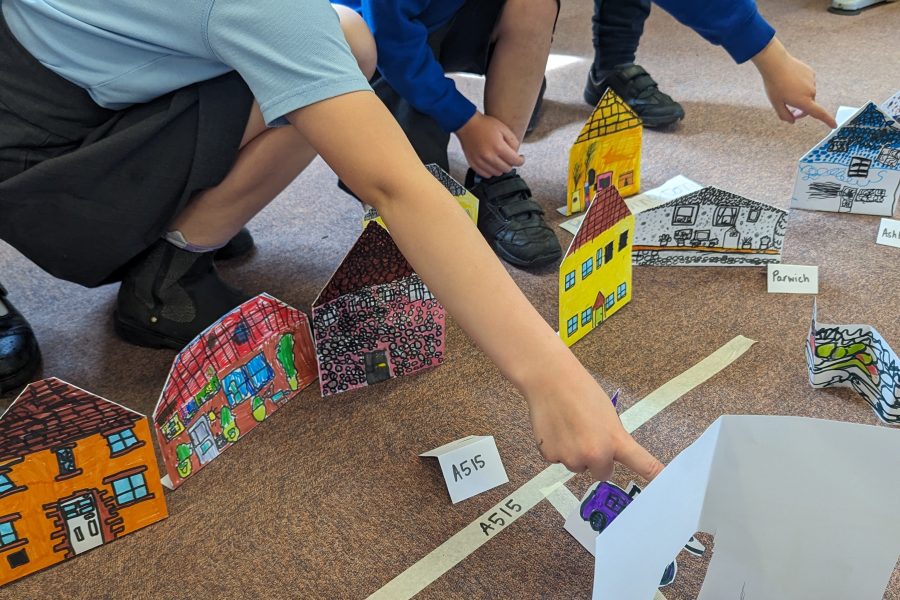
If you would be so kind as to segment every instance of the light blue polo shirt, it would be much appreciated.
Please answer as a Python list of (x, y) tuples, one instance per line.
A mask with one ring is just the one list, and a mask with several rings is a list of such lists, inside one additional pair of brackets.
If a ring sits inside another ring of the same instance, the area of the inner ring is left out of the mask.
[(87, 90), (99, 105), (113, 110), (148, 101), (175, 90), (235, 70), (242, 76), (258, 101), (268, 124), (275, 124), (291, 111), (319, 101), (350, 92), (370, 89), (345, 40), (336, 14), (327, 0), (1, 0), (3, 14), (12, 33), (35, 58), (62, 77)]

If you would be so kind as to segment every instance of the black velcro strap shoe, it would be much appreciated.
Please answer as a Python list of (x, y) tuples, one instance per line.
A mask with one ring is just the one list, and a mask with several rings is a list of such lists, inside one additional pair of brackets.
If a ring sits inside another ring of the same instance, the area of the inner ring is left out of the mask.
[(248, 229), (244, 227), (224, 246), (215, 252), (215, 259), (222, 261), (231, 260), (245, 256), (251, 252), (255, 246), (254, 239)]
[(596, 106), (607, 89), (611, 87), (641, 118), (645, 127), (652, 128), (669, 126), (684, 118), (684, 108), (669, 96), (658, 89), (658, 85), (644, 68), (635, 64), (618, 65), (614, 70), (595, 73), (592, 68), (589, 72), (584, 94), (585, 101), (592, 106)]
[(32, 381), (41, 363), (41, 357), (37, 341), (29, 324), (22, 314), (7, 300), (7, 290), (0, 285), (0, 393), (2, 393), (19, 388)]
[(219, 276), (214, 263), (212, 252), (198, 253), (183, 250), (161, 239), (128, 271), (124, 278), (118, 294), (114, 323), (117, 334), (127, 342), (140, 346), (180, 350), (211, 324), (250, 298), (247, 294), (228, 286)]
[(534, 200), (528, 186), (514, 170), (500, 176), (481, 180), (475, 184), (475, 173), (470, 168), (466, 177), (466, 186), (480, 201), (478, 227), (495, 252), (505, 261), (520, 268), (539, 268), (559, 261), (561, 257), (561, 246), (554, 232), (543, 220), (544, 211)]

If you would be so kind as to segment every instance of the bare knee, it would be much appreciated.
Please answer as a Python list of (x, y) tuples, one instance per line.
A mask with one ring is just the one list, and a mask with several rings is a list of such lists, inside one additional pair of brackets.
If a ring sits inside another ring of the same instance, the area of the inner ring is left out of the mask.
[(494, 34), (495, 38), (513, 35), (543, 35), (552, 36), (553, 29), (556, 21), (559, 9), (558, 0), (506, 0)]
[(377, 62), (377, 54), (375, 41), (366, 23), (356, 12), (349, 8), (341, 5), (332, 5), (339, 17), (342, 29), (346, 39), (356, 59), (360, 69), (368, 80), (375, 74)]

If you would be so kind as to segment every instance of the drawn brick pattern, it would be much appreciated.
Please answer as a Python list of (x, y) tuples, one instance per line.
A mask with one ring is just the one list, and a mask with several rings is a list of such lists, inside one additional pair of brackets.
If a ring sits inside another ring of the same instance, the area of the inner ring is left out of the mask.
[(51, 448), (99, 433), (109, 432), (130, 426), (142, 418), (140, 414), (53, 378), (30, 384), (0, 420), (0, 462)]
[[(428, 292), (416, 274), (403, 279), (366, 288), (354, 293), (345, 295), (313, 309), (313, 326), (317, 347), (321, 389), (324, 396), (351, 390), (367, 385), (365, 354), (377, 350), (386, 350), (392, 377), (408, 375), (440, 364), (443, 360), (445, 317), (444, 309)], [(422, 299), (412, 301), (411, 296)]]

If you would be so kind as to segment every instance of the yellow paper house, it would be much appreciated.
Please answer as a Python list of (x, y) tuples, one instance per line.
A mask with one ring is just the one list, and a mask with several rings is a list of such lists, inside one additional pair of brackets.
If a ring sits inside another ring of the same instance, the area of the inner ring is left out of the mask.
[(562, 338), (569, 347), (629, 302), (631, 298), (632, 270), (632, 245), (635, 219), (611, 180), (611, 174), (599, 180), (598, 187), (582, 223), (561, 264), (559, 275), (559, 330)]
[(622, 196), (627, 197), (638, 193), (640, 188), (640, 169), (642, 130), (642, 122), (636, 113), (613, 90), (607, 89), (570, 150), (567, 190), (567, 214), (584, 211), (598, 190), (598, 180), (609, 177)]

